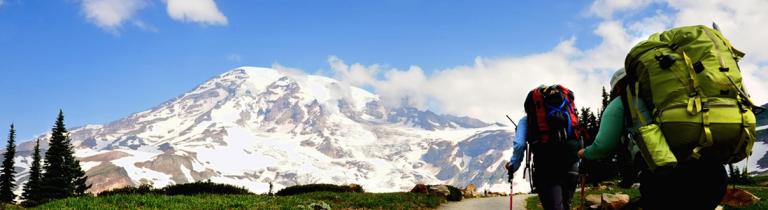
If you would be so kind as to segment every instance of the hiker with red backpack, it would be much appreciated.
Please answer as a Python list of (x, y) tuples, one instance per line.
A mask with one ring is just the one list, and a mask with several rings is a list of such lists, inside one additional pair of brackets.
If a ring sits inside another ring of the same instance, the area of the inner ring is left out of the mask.
[(602, 114), (600, 129), (593, 144), (578, 152), (579, 156), (591, 160), (608, 158), (619, 148), (621, 136), (625, 135), (630, 141), (630, 149), (644, 167), (640, 173), (640, 207), (644, 209), (713, 209), (720, 203), (727, 186), (727, 176), (724, 165), (739, 162), (749, 156), (755, 139), (755, 117), (752, 111), (755, 107), (742, 84), (738, 61), (744, 54), (733, 47), (727, 39), (717, 30), (703, 26), (687, 26), (651, 35), (649, 39), (638, 44), (630, 51), (625, 62), (625, 67), (616, 72), (611, 80), (612, 94), (617, 97), (611, 101)]
[(514, 172), (518, 170), (521, 164), (523, 156), (523, 151), (529, 151), (528, 155), (533, 161), (533, 167), (525, 170), (532, 170), (532, 184), (538, 194), (539, 198), (544, 209), (549, 210), (564, 210), (571, 209), (571, 200), (574, 194), (577, 182), (579, 163), (577, 152), (581, 147), (581, 130), (575, 110), (573, 92), (559, 85), (541, 86), (529, 92), (524, 104), (527, 116), (522, 118), (516, 130), (516, 138), (513, 144), (513, 155), (510, 162), (506, 165), (511, 182)]

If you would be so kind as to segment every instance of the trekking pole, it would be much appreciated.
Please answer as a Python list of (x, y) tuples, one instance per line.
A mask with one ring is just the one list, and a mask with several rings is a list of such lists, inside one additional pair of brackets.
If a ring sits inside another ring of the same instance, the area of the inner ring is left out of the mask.
[[(509, 184), (510, 182), (510, 186), (509, 205), (509, 209), (512, 210), (513, 210), (513, 203), (514, 199), (513, 197), (514, 193), (513, 188), (514, 185), (513, 176), (514, 178), (513, 173), (508, 173), (509, 178), (508, 179)], [(513, 124), (515, 126), (515, 130), (517, 130), (517, 124), (508, 116), (510, 115), (505, 115)], [(516, 133), (515, 135), (517, 135)]]
[(510, 191), (509, 200), (510, 204), (509, 207), (510, 210), (513, 210), (513, 199), (514, 201), (513, 197), (514, 193), (513, 188), (514, 183), (512, 179), (510, 179)]
[[(580, 210), (585, 210), (585, 192), (586, 176), (583, 169), (584, 168), (582, 164), (584, 163), (583, 158), (579, 158), (579, 171), (581, 190), (581, 196), (580, 200), (581, 202), (580, 206)], [(583, 137), (579, 137), (580, 142), (581, 146), (581, 149), (584, 149), (584, 144)]]
[(513, 120), (508, 116), (510, 115), (505, 115), (515, 127), (515, 130), (517, 130), (518, 125), (513, 121), (515, 120)]

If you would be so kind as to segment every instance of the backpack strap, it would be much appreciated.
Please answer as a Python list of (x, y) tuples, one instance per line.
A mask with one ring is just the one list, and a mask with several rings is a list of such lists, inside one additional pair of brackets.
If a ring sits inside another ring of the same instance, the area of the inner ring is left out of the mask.
[[(704, 137), (699, 142), (699, 146), (695, 147), (692, 152), (690, 157), (696, 159), (700, 158), (700, 150), (713, 144), (713, 139), (710, 127), (709, 110), (709, 106), (706, 97), (702, 95), (696, 73), (690, 58), (681, 47), (676, 50), (684, 59), (685, 64), (689, 74), (693, 92), (689, 93), (689, 98), (687, 110), (690, 114), (695, 114), (702, 111), (702, 125), (704, 132)], [(715, 44), (716, 47), (720, 45)], [(718, 56), (721, 59), (722, 61), (722, 57)]]
[[(582, 136), (581, 135), (581, 130), (579, 129), (580, 125), (578, 117), (575, 112), (575, 104), (573, 94), (573, 92), (566, 88), (560, 85), (557, 85), (557, 87), (561, 92), (564, 97), (566, 104), (567, 102), (568, 109), (567, 109), (569, 117), (569, 130), (568, 128), (569, 135), (574, 133), (574, 137), (577, 139)], [(571, 126), (576, 127), (576, 129), (572, 129)]]
[(548, 142), (550, 137), (548, 133), (550, 129), (546, 119), (547, 114), (545, 109), (545, 105), (543, 100), (543, 96), (541, 88), (536, 88), (533, 92), (533, 98), (536, 114), (536, 119), (540, 141), (544, 143)]
[(683, 59), (688, 70), (690, 88), (692, 92), (689, 92), (689, 98), (687, 107), (687, 111), (691, 114), (695, 114), (702, 111), (702, 96), (699, 83), (692, 61), (682, 49), (683, 48), (678, 48), (677, 51)]
[[(626, 91), (627, 97), (627, 102), (629, 111), (632, 121), (639, 120), (640, 126), (640, 127), (644, 126), (648, 124), (648, 122), (645, 118), (640, 112), (638, 108), (636, 103), (638, 102), (639, 83), (635, 81), (635, 83), (631, 85), (627, 85), (627, 93)], [(634, 89), (634, 91), (631, 90)]]
[[(746, 155), (747, 161), (752, 152), (752, 148), (755, 140), (755, 137), (749, 129), (750, 125), (749, 125), (747, 120), (748, 116), (748, 108), (743, 105), (745, 104), (740, 103), (741, 100), (739, 95), (736, 95), (737, 99), (741, 112), (742, 126), (742, 130), (739, 142), (735, 148), (734, 154), (738, 154), (744, 144), (746, 144)], [(733, 162), (734, 156), (732, 156), (727, 162)]]

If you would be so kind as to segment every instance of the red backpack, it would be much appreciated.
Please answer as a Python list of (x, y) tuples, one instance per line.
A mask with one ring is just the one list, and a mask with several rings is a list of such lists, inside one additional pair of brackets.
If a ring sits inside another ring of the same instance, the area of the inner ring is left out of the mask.
[[(523, 173), (531, 176), (536, 173), (548, 174), (566, 172), (576, 172), (575, 163), (579, 160), (577, 153), (582, 146), (582, 135), (588, 133), (580, 126), (575, 107), (573, 92), (560, 85), (541, 86), (530, 91), (525, 101), (524, 106), (527, 116), (527, 124), (526, 141), (529, 146), (527, 151), (526, 166)], [(532, 190), (535, 180), (531, 179)]]
[(574, 96), (572, 91), (560, 85), (554, 85), (550, 86), (541, 86), (530, 91), (527, 97), (524, 105), (528, 120), (527, 124), (528, 131), (526, 137), (531, 144), (546, 143), (553, 141), (560, 142), (570, 140), (574, 140), (578, 141), (582, 133), (587, 133), (582, 131), (578, 117), (575, 111)]

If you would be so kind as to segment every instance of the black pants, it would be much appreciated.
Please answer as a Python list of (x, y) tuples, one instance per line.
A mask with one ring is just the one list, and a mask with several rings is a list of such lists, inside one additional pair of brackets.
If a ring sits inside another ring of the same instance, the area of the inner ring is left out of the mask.
[(561, 172), (543, 171), (537, 170), (534, 174), (534, 185), (536, 189), (543, 208), (546, 210), (570, 210), (572, 200), (577, 184), (577, 169), (578, 165), (574, 165), (574, 170)]
[(693, 210), (713, 210), (720, 202), (725, 193), (727, 186), (727, 175), (724, 166), (721, 164), (698, 161), (690, 161), (688, 162), (679, 163), (677, 167), (668, 171), (662, 171), (654, 173), (643, 171), (640, 177), (641, 186), (640, 187), (641, 197), (640, 204), (644, 210), (688, 209)]

